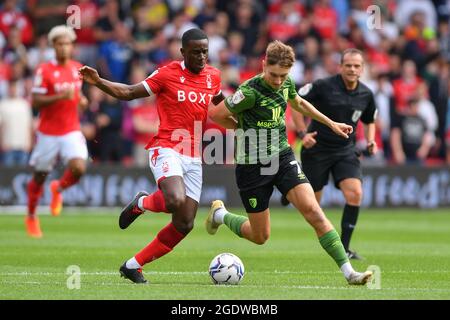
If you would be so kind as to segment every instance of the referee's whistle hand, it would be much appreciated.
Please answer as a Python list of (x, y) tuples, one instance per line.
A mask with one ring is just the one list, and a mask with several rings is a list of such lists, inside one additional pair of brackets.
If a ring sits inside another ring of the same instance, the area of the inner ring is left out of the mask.
[(350, 135), (353, 131), (353, 127), (344, 123), (334, 123), (332, 130), (337, 134), (345, 138), (349, 138), (349, 133)]

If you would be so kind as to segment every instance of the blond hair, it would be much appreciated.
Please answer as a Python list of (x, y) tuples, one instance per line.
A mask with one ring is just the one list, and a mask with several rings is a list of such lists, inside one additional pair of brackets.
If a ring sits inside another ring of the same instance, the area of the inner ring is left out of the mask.
[(48, 40), (50, 44), (53, 44), (57, 37), (66, 36), (73, 42), (76, 40), (76, 35), (73, 29), (74, 28), (69, 27), (65, 25), (60, 25), (53, 27), (50, 31), (48, 35)]
[(295, 54), (293, 49), (289, 46), (280, 41), (276, 40), (269, 43), (266, 52), (266, 63), (269, 65), (275, 65), (277, 64), (282, 67), (287, 68), (291, 68), (295, 61)]

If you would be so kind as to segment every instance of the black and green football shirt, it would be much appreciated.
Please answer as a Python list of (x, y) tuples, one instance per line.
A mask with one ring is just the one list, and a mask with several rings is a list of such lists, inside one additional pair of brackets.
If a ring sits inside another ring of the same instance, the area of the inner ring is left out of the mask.
[(271, 87), (266, 83), (261, 74), (260, 74), (242, 83), (236, 92), (225, 99), (225, 104), (230, 111), (235, 115), (238, 121), (238, 128), (236, 131), (236, 164), (243, 164), (268, 163), (270, 159), (277, 156), (282, 152), (290, 147), (287, 141), (285, 118), (285, 114), (288, 100), (294, 99), (297, 94), (294, 82), (289, 76), (278, 90)]

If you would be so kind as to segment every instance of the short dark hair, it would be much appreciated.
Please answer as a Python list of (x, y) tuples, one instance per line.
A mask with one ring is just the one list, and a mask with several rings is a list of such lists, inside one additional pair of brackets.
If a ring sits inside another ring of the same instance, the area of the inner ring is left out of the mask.
[(359, 54), (363, 59), (364, 57), (363, 52), (361, 50), (354, 48), (349, 48), (344, 50), (341, 56), (341, 66), (343, 63), (345, 55), (349, 54), (353, 55), (355, 54)]
[(208, 39), (208, 38), (205, 32), (200, 29), (196, 28), (192, 28), (194, 29), (190, 29), (182, 34), (182, 47), (186, 47), (187, 46), (189, 41), (194, 40), (199, 40)]

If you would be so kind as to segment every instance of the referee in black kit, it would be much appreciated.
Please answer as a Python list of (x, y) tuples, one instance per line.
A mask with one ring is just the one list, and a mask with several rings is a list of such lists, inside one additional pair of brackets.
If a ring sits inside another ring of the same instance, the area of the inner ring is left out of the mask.
[[(363, 53), (359, 50), (353, 48), (343, 51), (341, 59), (341, 70), (339, 74), (307, 84), (299, 90), (299, 95), (309, 101), (321, 112), (334, 121), (346, 123), (353, 126), (353, 132), (348, 140), (335, 134), (326, 126), (313, 120), (309, 126), (307, 132), (299, 132), (302, 139), (302, 148), (301, 155), (302, 167), (315, 192), (316, 199), (320, 203), (323, 188), (328, 182), (331, 172), (336, 187), (342, 191), (346, 201), (341, 222), (341, 239), (349, 259), (363, 259), (357, 253), (349, 249), (350, 240), (357, 221), (362, 199), (362, 174), (359, 158), (360, 154), (355, 145), (355, 134), (357, 123), (360, 119), (365, 125), (365, 133), (367, 142), (367, 150), (370, 155), (377, 153), (377, 146), (375, 142), (375, 119), (377, 113), (373, 95), (369, 88), (359, 81), (364, 66)], [(282, 199), (283, 204), (287, 204), (287, 199)]]

